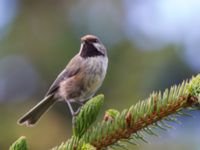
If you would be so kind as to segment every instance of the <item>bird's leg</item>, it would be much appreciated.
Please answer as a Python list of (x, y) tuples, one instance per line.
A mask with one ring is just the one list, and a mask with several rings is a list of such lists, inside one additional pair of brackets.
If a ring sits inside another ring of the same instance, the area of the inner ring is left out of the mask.
[(71, 115), (74, 117), (75, 115), (74, 116), (75, 113), (73, 109), (69, 100), (65, 100), (68, 105)]
[(77, 115), (75, 111), (74, 113), (74, 111), (69, 100), (65, 100), (68, 105), (70, 112), (72, 116), (72, 123), (73, 129), (75, 126), (75, 116)]
[[(82, 106), (84, 104), (80, 102), (80, 104), (79, 101), (75, 101), (65, 100), (67, 103), (70, 110), (71, 114), (73, 117), (77, 116), (80, 111), (80, 110)], [(80, 106), (77, 111), (74, 111), (72, 107), (71, 102), (75, 102), (79, 104), (81, 105), (81, 107)]]
[(75, 111), (75, 115), (78, 115), (81, 109), (84, 104), (84, 101), (73, 101), (76, 103), (80, 105), (76, 112)]
[(78, 100), (70, 100), (70, 102), (79, 104), (80, 105), (76, 112), (74, 112), (75, 117), (77, 115), (78, 115), (81, 109), (84, 104), (84, 101)]

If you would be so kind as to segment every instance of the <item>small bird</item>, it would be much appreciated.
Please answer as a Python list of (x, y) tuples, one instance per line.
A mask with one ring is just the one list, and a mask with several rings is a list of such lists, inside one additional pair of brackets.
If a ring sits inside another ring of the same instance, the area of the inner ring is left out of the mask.
[(73, 110), (72, 103), (77, 103), (84, 106), (84, 102), (92, 98), (101, 85), (105, 77), (107, 69), (108, 63), (107, 51), (105, 47), (98, 37), (91, 35), (86, 35), (81, 38), (81, 44), (79, 53), (73, 57), (65, 68), (58, 76), (49, 89), (45, 96), (43, 100), (42, 100), (34, 107), (23, 116), (19, 119), (18, 124), (22, 125), (24, 124), (28, 126), (33, 126), (47, 110), (49, 110), (56, 102), (61, 101), (65, 101), (67, 104), (72, 115), (72, 116), (76, 116), (80, 109), (76, 111)]

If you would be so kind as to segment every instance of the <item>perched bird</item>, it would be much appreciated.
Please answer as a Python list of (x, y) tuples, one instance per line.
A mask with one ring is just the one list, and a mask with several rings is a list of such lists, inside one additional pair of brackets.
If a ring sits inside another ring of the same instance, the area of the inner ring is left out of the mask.
[(71, 104), (74, 102), (83, 105), (88, 99), (92, 98), (101, 85), (105, 77), (107, 69), (108, 64), (107, 51), (105, 47), (99, 39), (99, 38), (93, 35), (86, 35), (81, 38), (81, 45), (79, 53), (74, 56), (70, 61), (66, 67), (58, 76), (56, 80), (55, 80), (43, 99), (39, 103), (23, 116), (19, 119), (18, 124), (24, 124), (28, 126), (34, 125), (45, 112), (55, 104), (55, 102), (61, 101), (65, 101), (68, 105), (72, 116), (76, 116), (79, 111), (74, 111)]

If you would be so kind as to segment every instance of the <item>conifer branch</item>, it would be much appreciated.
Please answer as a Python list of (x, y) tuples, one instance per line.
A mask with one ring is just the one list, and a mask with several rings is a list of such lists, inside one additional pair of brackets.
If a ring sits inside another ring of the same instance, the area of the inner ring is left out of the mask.
[(148, 142), (144, 135), (149, 135), (158, 136), (154, 129), (160, 129), (165, 131), (173, 127), (168, 124), (169, 122), (180, 123), (177, 119), (177, 116), (191, 116), (191, 114), (188, 114), (185, 110), (191, 111), (200, 109), (200, 75), (195, 76), (189, 81), (183, 81), (183, 83), (177, 86), (173, 86), (168, 90), (167, 88), (162, 95), (161, 92), (153, 92), (146, 100), (140, 101), (128, 109), (123, 110), (121, 113), (116, 110), (110, 109), (106, 112), (104, 117), (102, 121), (92, 126), (93, 121), (94, 122), (103, 103), (103, 96), (101, 95), (94, 98), (87, 102), (83, 107), (81, 111), (75, 119), (75, 126), (73, 129), (73, 136), (66, 142), (57, 147), (53, 148), (53, 150), (101, 150), (109, 148), (112, 149), (116, 149), (116, 147), (121, 147), (128, 150), (126, 143), (136, 145), (138, 140), (149, 143)]
[[(129, 143), (135, 144), (137, 140), (141, 140), (145, 142), (149, 142), (145, 139), (144, 134), (157, 136), (153, 129), (158, 128), (164, 130), (172, 127), (166, 123), (171, 122), (179, 123), (176, 117), (177, 115), (190, 116), (190, 114), (185, 113), (184, 109), (192, 110), (199, 109), (200, 85), (200, 75), (193, 77), (191, 81), (185, 81), (180, 85), (171, 87), (169, 91), (168, 88), (162, 95), (161, 92), (152, 93), (149, 98), (143, 101), (138, 102), (137, 104), (132, 106), (128, 109), (123, 110), (120, 114), (117, 110), (111, 110), (107, 111), (105, 115), (104, 120), (91, 128), (88, 129), (78, 141), (76, 145), (80, 145), (83, 143), (89, 143), (95, 147), (98, 150), (106, 148), (110, 146), (114, 147), (114, 146), (127, 148), (125, 147), (122, 141), (125, 141)], [(177, 114), (174, 116), (172, 115)]]

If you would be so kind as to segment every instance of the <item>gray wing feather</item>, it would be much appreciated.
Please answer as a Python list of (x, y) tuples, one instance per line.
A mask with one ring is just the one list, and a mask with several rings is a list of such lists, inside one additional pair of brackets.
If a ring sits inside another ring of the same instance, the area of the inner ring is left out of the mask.
[(69, 63), (66, 67), (58, 76), (49, 89), (45, 96), (47, 96), (51, 94), (55, 94), (55, 92), (59, 89), (60, 85), (60, 84), (62, 81), (74, 76), (80, 72), (81, 68), (80, 64), (81, 66), (81, 64), (79, 56), (76, 55)]

